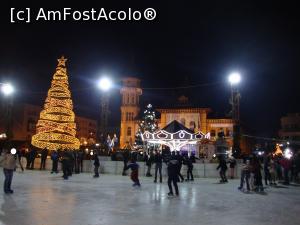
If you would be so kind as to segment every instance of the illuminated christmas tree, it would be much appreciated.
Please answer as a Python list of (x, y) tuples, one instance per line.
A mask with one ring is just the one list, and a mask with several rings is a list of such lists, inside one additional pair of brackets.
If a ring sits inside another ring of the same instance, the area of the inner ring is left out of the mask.
[(139, 128), (136, 134), (135, 135), (135, 144), (138, 148), (139, 147), (145, 144), (144, 143), (141, 136), (145, 131), (148, 131), (152, 133), (158, 129), (157, 121), (156, 116), (155, 110), (153, 108), (151, 104), (148, 104), (144, 112), (142, 120), (139, 125)]
[(45, 101), (44, 108), (40, 114), (40, 118), (37, 123), (36, 128), (36, 134), (32, 136), (32, 145), (33, 145), (39, 148), (48, 148), (49, 150), (66, 149), (79, 149), (80, 144), (79, 140), (75, 137), (76, 133), (75, 115), (73, 111), (73, 104), (71, 98), (71, 94), (69, 90), (69, 86), (66, 66), (65, 64), (67, 60), (63, 55), (58, 61), (58, 64), (51, 83), (51, 87), (48, 92), (48, 95)]
[(155, 110), (153, 108), (151, 104), (148, 104), (144, 112), (143, 119), (140, 124), (140, 128), (142, 132), (147, 131), (151, 132), (152, 133), (158, 129), (157, 123)]

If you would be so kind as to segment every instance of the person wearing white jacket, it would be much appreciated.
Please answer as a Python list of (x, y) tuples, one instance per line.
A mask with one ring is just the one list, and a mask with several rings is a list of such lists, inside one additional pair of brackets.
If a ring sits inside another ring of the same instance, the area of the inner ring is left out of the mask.
[(12, 151), (16, 149), (12, 149), (11, 151), (7, 151), (4, 155), (0, 162), (2, 165), (5, 178), (4, 183), (4, 192), (7, 194), (11, 194), (13, 193), (13, 189), (12, 191), (11, 186), (13, 175), (13, 173), (16, 167), (17, 161), (18, 161), (17, 158), (16, 151)]

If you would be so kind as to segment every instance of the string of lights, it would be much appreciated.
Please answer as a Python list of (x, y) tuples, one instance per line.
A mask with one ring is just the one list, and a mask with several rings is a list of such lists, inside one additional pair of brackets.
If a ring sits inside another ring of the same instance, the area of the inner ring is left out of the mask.
[[(182, 86), (172, 87), (141, 87), (141, 89), (146, 90), (176, 90), (185, 89), (196, 88), (200, 87), (213, 86), (221, 84), (223, 82), (211, 82), (209, 83), (201, 83), (193, 85)], [(23, 90), (25, 91), (20, 91), (22, 92), (30, 94), (41, 95), (45, 95), (46, 92), (44, 91), (35, 91)], [(85, 87), (81, 88), (76, 88), (72, 89), (72, 92), (75, 93), (87, 91), (91, 90), (91, 87)], [(58, 84), (61, 86), (64, 84)]]
[(71, 98), (71, 94), (68, 87), (68, 82), (67, 71), (65, 67), (66, 58), (62, 57), (58, 61), (58, 65), (52, 81), (51, 83), (51, 87), (48, 92), (44, 107), (40, 114), (40, 118), (36, 126), (37, 128), (37, 132), (32, 138), (32, 145), (33, 145), (39, 148), (46, 148), (51, 150), (60, 149), (79, 149), (80, 143), (76, 137), (76, 132), (75, 115), (73, 111), (73, 104)]

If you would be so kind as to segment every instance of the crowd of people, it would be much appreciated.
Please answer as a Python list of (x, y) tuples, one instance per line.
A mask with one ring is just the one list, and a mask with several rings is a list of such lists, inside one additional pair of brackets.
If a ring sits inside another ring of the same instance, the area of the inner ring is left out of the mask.
[[(300, 162), (300, 154), (298, 153), (292, 158), (284, 157), (281, 155), (274, 155), (271, 153), (265, 155), (261, 158), (257, 157), (257, 155), (253, 154), (248, 157), (244, 157), (242, 164), (241, 174), (240, 185), (237, 189), (248, 192), (252, 191), (259, 192), (264, 192), (263, 182), (265, 186), (276, 186), (279, 181), (284, 185), (289, 185), (291, 181), (295, 182), (299, 182)], [(246, 189), (243, 187), (246, 182)], [(264, 177), (264, 182), (262, 181)]]
[[(264, 177), (264, 185), (277, 185), (277, 181), (282, 181), (283, 184), (287, 185), (292, 181), (299, 182), (300, 162), (300, 154), (298, 153), (291, 159), (280, 156), (275, 156), (272, 154), (267, 154), (260, 158), (254, 154), (243, 158), (241, 169), (240, 185), (237, 189), (247, 192), (253, 191), (260, 192), (264, 192), (263, 179)], [(74, 173), (78, 173), (83, 172), (83, 161), (86, 153), (82, 150), (54, 150), (50, 152), (46, 149), (38, 151), (33, 148), (26, 152), (18, 151), (14, 154), (8, 151), (4, 155), (1, 160), (5, 175), (4, 190), (5, 193), (13, 193), (11, 186), (13, 174), (18, 163), (22, 171), (24, 171), (21, 161), (21, 157), (26, 158), (26, 169), (30, 170), (34, 168), (35, 160), (38, 155), (41, 159), (39, 169), (45, 171), (48, 154), (52, 162), (52, 166), (51, 173), (58, 173), (58, 164), (61, 163), (62, 175), (63, 179), (67, 179)], [(151, 170), (152, 165), (154, 164), (154, 183), (162, 183), (162, 169), (164, 162), (167, 166), (168, 183), (169, 191), (168, 196), (174, 196), (174, 188), (176, 197), (179, 195), (178, 182), (184, 182), (194, 181), (193, 170), (193, 165), (197, 159), (194, 154), (183, 153), (182, 155), (179, 151), (174, 151), (162, 154), (162, 151), (154, 150), (144, 154), (143, 159), (147, 168), (146, 177), (152, 177)], [(137, 163), (139, 154), (137, 152), (133, 153), (126, 149), (123, 153), (124, 166), (122, 174), (126, 176), (126, 170), (131, 169), (131, 178), (134, 187), (140, 187), (141, 185), (139, 178), (139, 164)], [(232, 157), (226, 158), (219, 155), (218, 160), (219, 163), (216, 169), (219, 170), (220, 178), (220, 183), (227, 183), (228, 181), (226, 173), (229, 165), (230, 171), (229, 177), (233, 179), (235, 176), (235, 167), (237, 163), (236, 159)], [(99, 175), (100, 161), (98, 151), (94, 151), (90, 156), (94, 166), (94, 177), (98, 179)], [(181, 173), (182, 165), (186, 165), (186, 180)]]
[[(41, 158), (40, 163), (40, 170), (46, 170), (46, 163), (49, 152), (47, 148), (43, 149), (38, 152), (34, 147), (27, 151), (16, 150), (14, 148), (10, 150), (6, 150), (2, 151), (3, 155), (1, 159), (0, 164), (2, 165), (5, 178), (4, 183), (4, 192), (7, 194), (13, 194), (13, 189), (12, 191), (11, 186), (14, 170), (15, 172), (18, 165), (23, 172), (24, 170), (21, 160), (23, 156), (26, 160), (26, 170), (33, 170), (35, 165), (35, 160), (39, 153)], [(58, 164), (60, 161), (63, 173), (62, 178), (66, 179), (74, 173), (72, 172), (79, 173), (83, 171), (84, 150), (62, 150), (60, 149), (51, 151), (50, 156), (52, 163), (52, 168), (51, 173), (58, 173)]]
[[(154, 183), (158, 182), (162, 183), (162, 166), (164, 162), (167, 166), (168, 182), (169, 191), (168, 196), (174, 196), (173, 188), (174, 186), (176, 196), (180, 195), (177, 183), (180, 182), (184, 182), (184, 178), (181, 172), (182, 165), (186, 165), (187, 169), (186, 182), (190, 181), (194, 181), (193, 172), (193, 164), (196, 160), (195, 154), (182, 154), (178, 151), (173, 151), (172, 153), (168, 152), (167, 154), (162, 154), (161, 151), (155, 150), (148, 153), (144, 153), (144, 160), (147, 167), (146, 177), (152, 177), (151, 168), (152, 164), (155, 164), (155, 168)], [(133, 186), (137, 186), (140, 187), (141, 185), (139, 181), (138, 174), (139, 166), (137, 162), (137, 153), (132, 154), (130, 155), (128, 151), (125, 150), (123, 155), (124, 163), (123, 174), (121, 175), (126, 175), (126, 171), (131, 168), (131, 179), (133, 182)], [(130, 162), (128, 165), (128, 160), (130, 157)]]

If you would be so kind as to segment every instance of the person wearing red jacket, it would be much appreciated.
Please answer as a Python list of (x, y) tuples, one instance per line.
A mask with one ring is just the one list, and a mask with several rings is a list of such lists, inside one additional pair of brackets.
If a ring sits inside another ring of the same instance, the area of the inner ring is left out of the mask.
[(281, 166), (283, 167), (284, 173), (284, 183), (282, 184), (289, 185), (289, 172), (291, 168), (291, 160), (287, 158), (284, 158), (279, 161)]

